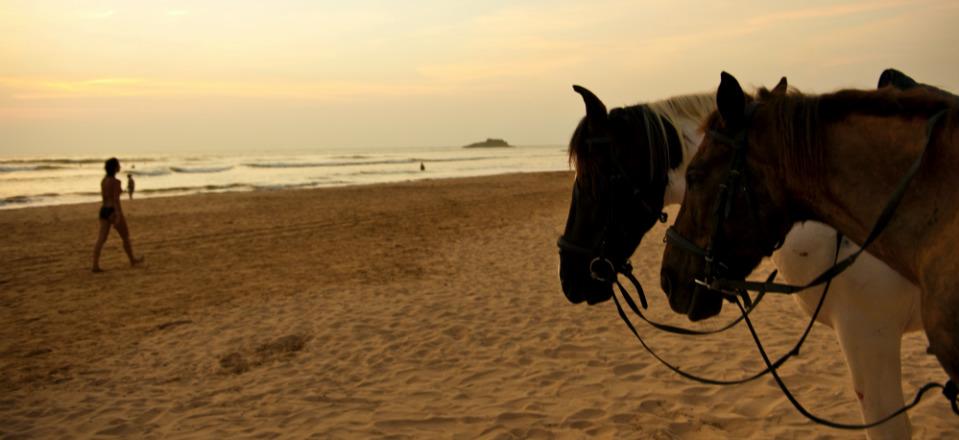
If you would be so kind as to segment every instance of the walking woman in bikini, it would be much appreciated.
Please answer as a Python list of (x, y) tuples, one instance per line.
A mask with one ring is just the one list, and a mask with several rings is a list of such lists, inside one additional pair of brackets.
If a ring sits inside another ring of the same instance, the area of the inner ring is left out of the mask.
[(112, 158), (105, 162), (106, 175), (101, 182), (102, 205), (99, 212), (99, 233), (94, 250), (92, 271), (95, 273), (102, 272), (99, 263), (100, 254), (104, 243), (107, 239), (111, 226), (117, 230), (123, 242), (124, 249), (132, 267), (145, 261), (142, 256), (138, 258), (134, 256), (129, 236), (129, 232), (121, 206), (120, 199), (122, 189), (120, 180), (115, 177), (120, 170), (120, 164), (118, 159)]

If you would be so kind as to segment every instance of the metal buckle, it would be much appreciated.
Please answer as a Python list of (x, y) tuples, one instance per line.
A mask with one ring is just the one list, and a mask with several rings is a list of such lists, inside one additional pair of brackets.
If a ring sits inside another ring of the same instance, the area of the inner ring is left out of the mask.
[(596, 257), (590, 262), (589, 267), (591, 278), (597, 281), (604, 282), (611, 282), (614, 280), (607, 279), (601, 276), (594, 267), (597, 262), (604, 263), (609, 267), (609, 273), (613, 274), (614, 278), (617, 272), (612, 262), (605, 258)]

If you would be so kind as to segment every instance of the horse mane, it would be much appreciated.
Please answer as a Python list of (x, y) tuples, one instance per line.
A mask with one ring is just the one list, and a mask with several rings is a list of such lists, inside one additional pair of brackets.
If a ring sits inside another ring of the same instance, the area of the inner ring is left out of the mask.
[[(648, 104), (649, 109), (670, 121), (677, 130), (681, 129), (677, 122), (683, 119), (695, 121), (697, 126), (716, 110), (715, 94), (711, 93), (699, 93), (701, 94), (682, 95), (658, 101)], [(683, 133), (678, 133), (683, 157), (675, 158), (669, 157), (670, 169), (674, 169), (682, 163), (684, 157), (689, 156), (698, 145), (690, 145)], [(658, 128), (665, 137), (665, 128), (660, 119)]]
[(573, 133), (568, 147), (569, 163), (579, 175), (592, 175), (596, 165), (589, 159), (588, 151), (589, 147), (587, 140), (588, 124), (587, 119), (584, 115), (581, 119)]
[[(904, 91), (889, 87), (876, 90), (844, 90), (822, 95), (806, 95), (792, 88), (785, 94), (775, 94), (762, 87), (757, 92), (757, 98), (747, 97), (747, 102), (754, 100), (760, 103), (770, 117), (765, 122), (769, 123), (769, 131), (775, 134), (774, 142), (782, 148), (780, 171), (801, 179), (804, 185), (822, 185), (825, 159), (824, 140), (826, 127), (854, 115), (864, 115), (884, 117), (927, 118), (951, 104), (950, 100), (930, 90), (919, 88)], [(706, 127), (717, 127), (721, 118), (716, 111), (706, 123)]]
[[(795, 89), (790, 89), (784, 94), (775, 94), (761, 87), (757, 92), (758, 100), (770, 109), (771, 131), (778, 136), (777, 143), (783, 147), (779, 170), (783, 176), (794, 175), (799, 176), (807, 185), (818, 186), (823, 185), (822, 172), (824, 168), (823, 125), (818, 123), (821, 119), (820, 114), (821, 95), (805, 95)], [(786, 173), (787, 169), (796, 174)]]
[[(677, 154), (671, 154), (670, 148), (663, 148), (664, 152), (656, 156), (663, 156), (667, 169), (674, 169), (682, 163), (684, 158), (691, 154), (696, 145), (690, 145), (681, 132), (682, 128), (679, 122), (685, 119), (699, 122), (709, 116), (716, 108), (715, 99), (712, 92), (677, 96), (653, 102), (612, 109), (609, 113), (610, 127), (620, 124), (633, 125), (643, 121), (648, 146), (661, 145), (671, 138), (668, 133), (667, 122), (675, 129), (680, 148)], [(569, 161), (578, 174), (589, 179), (594, 179), (601, 168), (596, 155), (589, 154), (588, 129), (588, 122), (585, 117), (580, 120), (573, 134), (569, 146)], [(663, 170), (664, 175), (667, 170)]]

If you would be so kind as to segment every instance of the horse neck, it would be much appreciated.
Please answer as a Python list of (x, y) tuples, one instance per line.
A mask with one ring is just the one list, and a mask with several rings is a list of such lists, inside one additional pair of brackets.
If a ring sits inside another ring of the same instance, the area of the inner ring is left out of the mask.
[(672, 169), (667, 172), (667, 183), (664, 195), (664, 206), (677, 205), (682, 203), (685, 191), (685, 173), (688, 165), (692, 158), (698, 150), (700, 144), (703, 139), (704, 135), (701, 130), (702, 121), (686, 117), (677, 117), (673, 122), (682, 139), (683, 147), (683, 157), (678, 166)]
[[(782, 163), (779, 170), (785, 179), (787, 191), (799, 205), (796, 221), (817, 220), (831, 225), (858, 243), (863, 242), (900, 181), (925, 144), (925, 119), (852, 115), (825, 127), (823, 142), (824, 161), (821, 173), (822, 186), (809, 182), (808, 175), (796, 176), (795, 167)], [(868, 250), (913, 282), (917, 280), (917, 253), (940, 218), (954, 219), (954, 202), (958, 200), (956, 188), (950, 188), (943, 182), (953, 182), (954, 171), (947, 165), (959, 163), (953, 149), (940, 148), (927, 160), (907, 191), (891, 222)], [(923, 198), (924, 193), (937, 196)]]

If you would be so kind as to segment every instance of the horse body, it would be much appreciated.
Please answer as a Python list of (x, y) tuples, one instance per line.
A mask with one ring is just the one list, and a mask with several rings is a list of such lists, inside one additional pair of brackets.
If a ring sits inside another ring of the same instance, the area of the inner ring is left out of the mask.
[[(921, 289), (921, 315), (930, 344), (930, 352), (935, 354), (954, 382), (959, 382), (959, 275), (955, 252), (959, 237), (957, 210), (959, 206), (959, 180), (955, 179), (958, 162), (959, 131), (952, 128), (950, 121), (955, 121), (957, 110), (953, 109), (942, 125), (947, 128), (932, 134), (933, 153), (922, 165), (922, 172), (912, 183), (895, 217), (870, 250)], [(809, 186), (785, 188), (803, 201), (809, 217), (828, 222), (861, 244), (867, 236), (872, 223), (882, 210), (887, 200), (879, 194), (891, 194), (910, 163), (919, 155), (926, 142), (926, 120), (929, 115), (925, 113), (915, 117), (862, 115), (849, 117), (828, 126), (825, 136), (825, 162), (828, 169), (823, 190), (816, 190)], [(860, 187), (861, 191), (848, 191), (852, 187)], [(853, 167), (840, 164), (858, 164)]]
[[(866, 422), (889, 413), (902, 403), (899, 375), (899, 345), (902, 332), (916, 329), (921, 321), (934, 353), (953, 381), (959, 380), (959, 265), (954, 250), (959, 238), (959, 181), (955, 178), (959, 159), (959, 130), (955, 130), (957, 111), (954, 104), (930, 91), (894, 92), (845, 92), (817, 97), (804, 104), (792, 100), (802, 98), (780, 91), (760, 91), (759, 105), (751, 104), (734, 78), (725, 73), (717, 97), (718, 113), (707, 126), (723, 135), (708, 135), (688, 167), (697, 184), (688, 186), (683, 205), (674, 226), (676, 232), (702, 248), (718, 248), (727, 280), (741, 279), (785, 237), (786, 245), (773, 258), (790, 281), (806, 282), (831, 265), (834, 235), (810, 222), (787, 233), (794, 223), (813, 220), (829, 223), (856, 242), (861, 244), (901, 177), (925, 145), (925, 121), (939, 109), (952, 108), (932, 136), (932, 148), (889, 225), (869, 249), (886, 265), (863, 254), (851, 268), (834, 280), (835, 297), (831, 292), (823, 314), (836, 330), (862, 401)], [(669, 295), (684, 298), (680, 312), (692, 314), (696, 296), (714, 297), (718, 294), (690, 281), (695, 278), (709, 282), (708, 262), (670, 242), (663, 258), (663, 279)], [(735, 156), (743, 152), (748, 183), (718, 199), (719, 189)], [(890, 437), (905, 437), (909, 430), (905, 417), (898, 417), (869, 433), (876, 436), (894, 424), (905, 430)], [(820, 246), (827, 246), (828, 261), (802, 264)], [(714, 223), (717, 202), (728, 205), (733, 215)], [(801, 295), (807, 311), (822, 288)], [(873, 392), (879, 394), (878, 410), (870, 399)], [(895, 388), (881, 385), (895, 377)], [(818, 239), (820, 245), (804, 248)], [(758, 222), (749, 221), (749, 210)]]
[[(921, 330), (922, 325), (919, 313), (919, 291), (917, 287), (871, 254), (863, 253), (848, 270), (833, 280), (830, 291), (816, 320), (833, 328), (844, 355), (860, 405), (863, 421), (867, 422), (879, 419), (902, 407), (904, 403), (901, 385), (901, 342), (903, 333)], [(812, 220), (795, 225), (787, 235), (782, 248), (771, 256), (785, 281), (796, 284), (808, 282), (831, 266), (834, 260), (836, 230), (827, 225)], [(901, 415), (878, 427), (869, 429), (866, 434), (873, 440), (909, 438), (911, 431), (908, 416)], [(823, 287), (819, 286), (794, 295), (795, 302), (811, 316), (823, 293)], [(855, 246), (844, 240), (839, 252), (839, 258), (843, 258), (855, 251)]]

